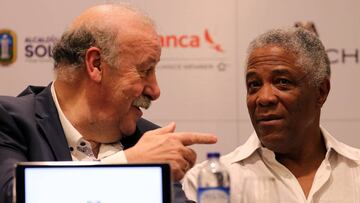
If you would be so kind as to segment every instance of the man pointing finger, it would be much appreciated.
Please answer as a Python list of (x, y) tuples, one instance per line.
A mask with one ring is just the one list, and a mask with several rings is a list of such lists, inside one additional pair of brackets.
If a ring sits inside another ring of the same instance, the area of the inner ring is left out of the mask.
[(191, 148), (186, 147), (195, 144), (211, 144), (216, 143), (217, 139), (215, 135), (203, 133), (187, 132), (175, 132), (175, 123), (172, 122), (165, 127), (146, 132), (135, 146), (125, 151), (126, 157), (129, 162), (164, 162), (170, 163), (174, 180), (179, 180), (183, 177), (187, 170), (193, 166), (196, 160), (196, 153)]
[[(161, 50), (160, 42), (152, 21), (145, 15), (134, 9), (124, 6), (107, 4), (93, 7), (84, 12), (70, 25), (54, 48), (53, 54), (56, 79), (46, 87), (38, 87), (30, 86), (17, 97), (0, 96), (0, 202), (12, 202), (12, 196), (14, 165), (21, 161), (97, 161), (103, 163), (136, 163), (165, 162), (171, 165), (174, 181), (182, 178), (187, 170), (194, 165), (196, 154), (188, 145), (200, 143), (216, 143), (216, 138), (212, 135), (193, 133), (174, 133), (176, 124), (172, 123), (165, 127), (155, 130), (158, 126), (142, 118), (142, 109), (147, 109), (152, 101), (160, 97), (160, 91), (155, 73), (157, 64), (160, 60)], [(185, 201), (180, 191), (177, 197), (177, 190), (174, 190), (176, 203)]]

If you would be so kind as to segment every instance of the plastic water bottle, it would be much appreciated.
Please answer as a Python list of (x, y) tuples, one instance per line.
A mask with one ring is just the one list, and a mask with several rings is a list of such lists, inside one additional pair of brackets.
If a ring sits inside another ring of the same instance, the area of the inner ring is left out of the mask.
[(219, 161), (220, 153), (216, 152), (211, 152), (207, 154), (207, 162), (204, 167), (200, 171), (198, 177), (198, 184), (197, 197), (198, 203), (230, 203), (230, 179), (229, 174), (227, 170), (224, 165)]

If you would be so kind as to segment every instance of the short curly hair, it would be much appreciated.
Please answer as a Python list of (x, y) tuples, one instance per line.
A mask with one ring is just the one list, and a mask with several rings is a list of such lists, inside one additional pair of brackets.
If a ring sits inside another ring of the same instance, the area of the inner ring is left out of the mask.
[(330, 78), (331, 73), (330, 66), (330, 62), (328, 56), (324, 47), (322, 43), (319, 39), (315, 34), (300, 27), (295, 28), (291, 27), (292, 28), (273, 29), (262, 34), (253, 40), (249, 45), (247, 53), (247, 59), (252, 52), (256, 49), (270, 45), (274, 45), (284, 49), (289, 52), (293, 53), (297, 56), (297, 60), (296, 65), (304, 69), (305, 73), (309, 73), (310, 79), (311, 84), (318, 86), (326, 78)]

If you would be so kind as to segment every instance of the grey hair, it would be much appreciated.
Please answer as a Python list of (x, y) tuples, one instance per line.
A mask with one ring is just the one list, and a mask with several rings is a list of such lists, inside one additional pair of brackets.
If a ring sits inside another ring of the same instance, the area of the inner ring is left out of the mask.
[(330, 66), (330, 62), (328, 56), (324, 47), (322, 43), (317, 36), (313, 33), (308, 31), (303, 28), (299, 27), (295, 28), (291, 27), (291, 28), (278, 29), (274, 29), (267, 32), (259, 36), (250, 43), (248, 48), (247, 55), (247, 60), (252, 52), (256, 49), (270, 45), (274, 45), (294, 54), (297, 56), (297, 61), (295, 65), (302, 68), (309, 75), (310, 83), (317, 86), (326, 78), (330, 78), (331, 73)]
[[(64, 32), (60, 39), (55, 45), (52, 51), (52, 56), (54, 60), (54, 65), (57, 76), (68, 81), (72, 81), (76, 79), (79, 72), (85, 65), (84, 57), (86, 52), (89, 48), (94, 46), (99, 48), (101, 51), (101, 56), (104, 61), (114, 68), (118, 67), (119, 59), (118, 46), (114, 45), (118, 43), (118, 29), (114, 26), (110, 26), (104, 22), (94, 20), (93, 22), (85, 23), (78, 27), (70, 28)], [(143, 22), (152, 26), (155, 26), (152, 20), (142, 11), (127, 4), (111, 4), (112, 7), (116, 9), (124, 9), (134, 13), (142, 18)]]
[[(65, 80), (73, 80), (76, 75), (77, 70), (81, 69), (84, 65), (84, 59), (86, 51), (91, 47), (95, 46), (101, 49), (102, 58), (112, 66), (116, 67), (116, 52), (114, 44), (116, 41), (116, 31), (109, 29), (101, 29), (97, 27), (92, 28), (92, 30), (84, 26), (78, 27), (80, 28), (65, 31), (61, 38), (56, 44), (53, 49), (53, 56), (54, 61), (55, 69), (60, 77), (66, 77)], [(67, 74), (63, 74), (66, 72)]]

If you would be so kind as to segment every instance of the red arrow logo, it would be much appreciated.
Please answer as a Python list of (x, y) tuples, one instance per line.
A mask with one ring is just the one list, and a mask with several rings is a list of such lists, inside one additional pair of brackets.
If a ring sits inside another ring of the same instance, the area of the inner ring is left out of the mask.
[(210, 45), (210, 47), (218, 52), (223, 53), (224, 51), (219, 43), (215, 43), (208, 30), (209, 29), (205, 29), (204, 34), (206, 42)]

